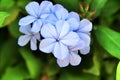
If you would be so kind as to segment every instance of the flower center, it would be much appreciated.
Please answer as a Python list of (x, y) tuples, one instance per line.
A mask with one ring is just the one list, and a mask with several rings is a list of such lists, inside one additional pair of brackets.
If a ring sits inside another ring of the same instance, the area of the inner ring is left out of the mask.
[(56, 39), (56, 42), (59, 42), (60, 40), (61, 39)]

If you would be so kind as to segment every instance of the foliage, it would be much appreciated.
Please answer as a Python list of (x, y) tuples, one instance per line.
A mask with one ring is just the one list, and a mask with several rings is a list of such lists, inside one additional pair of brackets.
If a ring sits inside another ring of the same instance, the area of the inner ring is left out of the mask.
[[(65, 67), (66, 68), (61, 68), (57, 65), (56, 60), (51, 54), (47, 55), (45, 53), (38, 51), (40, 50), (34, 51), (30, 51), (29, 49), (29, 45), (25, 46), (27, 47), (22, 47), (22, 48), (18, 46), (17, 42), (20, 35), (18, 23), (19, 19), (27, 15), (25, 11), (25, 7), (29, 2), (34, 0), (0, 0), (0, 45), (1, 43), (0, 50), (0, 80), (92, 80), (120, 80), (120, 61), (119, 63), (120, 57), (120, 5), (119, 7), (120, 0), (50, 0), (56, 4), (58, 3), (61, 4), (70, 11), (75, 11), (79, 13), (81, 13), (80, 11), (79, 2), (82, 2), (83, 6), (88, 2), (90, 7), (89, 11), (95, 10), (96, 12), (93, 19), (92, 20), (93, 25), (93, 29), (91, 33), (91, 46), (90, 53), (87, 55), (79, 55), (82, 57), (82, 61), (80, 65), (75, 67), (71, 66)], [(33, 1), (38, 1), (39, 3), (43, 0), (35, 0)]]

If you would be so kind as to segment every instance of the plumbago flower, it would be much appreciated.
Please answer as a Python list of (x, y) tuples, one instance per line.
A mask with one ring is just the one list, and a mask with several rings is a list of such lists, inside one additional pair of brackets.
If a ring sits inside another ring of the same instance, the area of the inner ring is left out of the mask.
[(40, 34), (38, 33), (31, 32), (31, 26), (29, 25), (25, 25), (27, 26), (21, 26), (19, 30), (20, 30), (21, 34), (22, 33), (26, 35), (21, 35), (18, 40), (18, 44), (21, 46), (25, 46), (30, 40), (30, 46), (31, 50), (37, 50), (37, 40), (40, 40)]
[(77, 45), (69, 49), (69, 55), (68, 55), (63, 59), (58, 59), (57, 57), (57, 62), (59, 66), (64, 67), (68, 65), (69, 63), (74, 66), (78, 65), (79, 63), (80, 65), (81, 59), (81, 58), (78, 54), (78, 50), (80, 50), (81, 54), (88, 54), (90, 50), (90, 32), (92, 29), (92, 24), (89, 20), (85, 19), (84, 19), (80, 21), (79, 15), (75, 12), (71, 12), (69, 13), (64, 7), (59, 4), (57, 4), (53, 6), (51, 10), (53, 14), (52, 14), (48, 17), (51, 21), (51, 24), (55, 25), (52, 23), (55, 22), (59, 20), (66, 21), (70, 26), (70, 31), (76, 32), (79, 36), (79, 41)]
[(90, 35), (89, 34), (92, 28), (92, 24), (89, 20), (85, 19), (84, 19), (80, 21), (80, 25), (79, 25), (78, 29), (75, 29), (74, 32), (76, 32), (78, 35), (80, 39), (78, 40), (80, 40), (77, 45), (73, 47), (69, 47), (69, 55), (68, 55), (63, 59), (57, 59), (57, 62), (60, 67), (65, 67), (69, 65), (69, 63), (74, 66), (79, 65), (81, 61), (81, 58), (78, 54), (78, 50), (80, 50), (81, 54), (88, 54), (90, 50)]
[[(31, 2), (26, 6), (26, 10), (29, 14), (29, 15), (21, 19), (20, 18), (19, 25), (21, 26), (20, 28), (20, 32), (24, 33), (25, 35), (20, 36), (18, 40), (18, 44), (21, 46), (23, 46), (27, 44), (30, 40), (30, 45), (32, 50), (36, 50), (37, 48), (36, 44), (38, 39), (40, 42), (39, 48), (42, 52), (48, 53), (52, 53), (57, 59), (57, 62), (60, 67), (64, 67), (69, 65), (69, 63), (74, 66), (79, 65), (81, 61), (81, 58), (78, 53), (80, 51), (81, 54), (88, 54), (90, 50), (90, 32), (92, 29), (92, 23), (88, 20), (86, 19), (80, 20), (79, 15), (75, 12), (67, 12), (69, 11), (62, 6), (63, 5), (57, 4), (53, 5), (50, 1), (42, 1), (42, 3), (40, 5), (36, 2)], [(44, 38), (40, 41), (40, 35)]]
[(51, 21), (51, 25), (54, 21), (55, 22), (59, 20), (62, 20), (67, 22), (70, 26), (70, 30), (71, 30), (78, 33), (81, 40), (82, 41), (83, 41), (84, 46), (81, 46), (81, 43), (76, 46), (76, 48), (80, 48), (79, 49), (82, 54), (86, 54), (89, 53), (90, 49), (89, 44), (90, 46), (90, 36), (89, 38), (90, 35), (89, 34), (92, 29), (92, 24), (89, 20), (85, 19), (84, 19), (80, 21), (79, 15), (75, 12), (71, 12), (69, 13), (62, 5), (58, 4), (57, 4), (53, 6), (52, 6), (51, 10), (52, 14), (49, 15), (48, 19), (52, 20)]
[[(51, 14), (47, 17), (50, 21), (49, 23), (53, 24), (53, 26), (55, 22), (59, 20), (61, 20), (66, 21), (70, 26), (71, 31), (72, 30), (77, 28), (79, 25), (80, 20), (79, 15), (75, 12), (71, 12), (69, 13), (62, 5), (58, 4), (57, 4), (53, 6), (52, 6), (51, 10)], [(73, 22), (74, 22), (74, 23), (73, 24)]]
[[(80, 25), (79, 25), (78, 29), (75, 30), (75, 32), (77, 32), (80, 38), (81, 39), (82, 39), (84, 43), (84, 47), (81, 49), (80, 50), (81, 54), (85, 54), (89, 53), (90, 49), (90, 32), (92, 29), (92, 24), (89, 20), (85, 19), (84, 19), (80, 21)], [(81, 44), (76, 45), (79, 46)]]
[(52, 24), (47, 24), (43, 26), (41, 30), (41, 35), (46, 39), (41, 40), (40, 47), (39, 45), (40, 50), (46, 53), (48, 53), (52, 52), (56, 58), (61, 60), (68, 56), (69, 54), (69, 49), (67, 48), (76, 46), (79, 40), (79, 36), (75, 33), (76, 32), (70, 31), (70, 27), (68, 23), (64, 21), (59, 20), (59, 21), (56, 22), (55, 26), (51, 25)]
[(25, 17), (24, 16), (21, 20), (20, 18), (19, 24), (20, 26), (24, 26), (28, 25), (32, 23), (33, 24), (32, 27), (31, 31), (34, 32), (39, 32), (41, 28), (41, 27), (44, 23), (44, 21), (49, 14), (50, 12), (50, 10), (53, 5), (50, 1), (45, 1), (41, 2), (40, 6), (39, 3), (35, 2), (30, 2), (25, 8), (27, 12), (29, 15)]

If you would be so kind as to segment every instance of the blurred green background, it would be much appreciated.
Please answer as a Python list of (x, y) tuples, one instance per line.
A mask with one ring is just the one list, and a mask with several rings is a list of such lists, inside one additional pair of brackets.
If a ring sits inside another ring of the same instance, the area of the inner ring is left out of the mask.
[[(120, 0), (49, 0), (51, 1), (55, 4), (57, 3), (61, 4), (70, 11), (77, 11), (83, 19), (85, 16), (83, 16), (81, 10), (79, 6), (79, 2), (82, 2), (83, 8), (88, 3), (90, 7), (88, 12), (96, 11), (96, 13), (92, 16), (91, 20), (93, 24), (93, 29), (91, 33), (91, 50), (89, 54), (87, 55), (79, 55), (82, 57), (82, 61), (80, 65), (75, 67), (73, 66), (69, 66), (64, 68), (60, 68), (57, 64), (55, 59), (52, 54), (47, 55), (39, 51), (39, 50), (35, 51), (31, 51), (29, 47), (29, 43), (27, 46), (22, 47), (18, 46), (17, 41), (18, 37), (22, 34), (19, 31), (19, 27), (18, 22), (20, 18), (26, 16), (27, 14), (25, 10), (25, 6), (30, 2), (32, 1), (36, 1), (40, 3), (43, 0), (0, 0), (0, 80), (120, 80), (120, 64), (118, 65), (120, 58)], [(89, 14), (85, 12), (86, 16)]]

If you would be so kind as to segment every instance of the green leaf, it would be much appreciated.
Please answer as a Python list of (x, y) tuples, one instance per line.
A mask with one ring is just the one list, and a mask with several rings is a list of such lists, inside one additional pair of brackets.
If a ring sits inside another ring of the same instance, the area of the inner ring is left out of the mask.
[(27, 71), (24, 65), (18, 64), (20, 65), (18, 65), (14, 67), (8, 67), (5, 72), (2, 76), (2, 79), (0, 80), (9, 80), (7, 79), (12, 80), (27, 80), (25, 79), (29, 78), (28, 72)]
[(57, 3), (61, 4), (70, 11), (79, 11), (79, 0), (54, 0), (55, 3)]
[[(18, 56), (17, 52), (18, 54), (17, 49), (16, 41), (14, 40), (9, 40), (5, 42), (2, 47), (0, 53), (0, 73), (8, 66), (14, 64), (17, 60), (17, 56)], [(14, 48), (14, 49), (13, 50), (13, 48)]]
[(9, 13), (5, 12), (0, 12), (0, 28), (4, 27), (2, 26), (5, 20), (9, 15)]
[(115, 0), (109, 0), (104, 7), (104, 9), (102, 9), (102, 13), (101, 16), (108, 17), (112, 16), (112, 15), (118, 11), (120, 9), (119, 4), (119, 0), (113, 1)]
[[(101, 21), (101, 25), (102, 24), (110, 26), (113, 25), (114, 21), (116, 26), (117, 25), (118, 25), (120, 24), (116, 24), (117, 22), (118, 21), (119, 23), (119, 20), (116, 20), (115, 19), (116, 16), (117, 18), (118, 19), (119, 19), (119, 16), (118, 16), (117, 16), (117, 12), (118, 14), (119, 15), (118, 11), (119, 12), (120, 7), (119, 6), (119, 0), (114, 0), (116, 1), (112, 0), (109, 0), (104, 7), (104, 9), (102, 9), (102, 11), (100, 15), (101, 17), (100, 16)], [(118, 27), (117, 29), (119, 30)], [(112, 17), (112, 18), (111, 19), (111, 17)], [(114, 28), (115, 28), (115, 27), (114, 26)]]
[(90, 3), (93, 1), (91, 0), (83, 0), (83, 2), (91, 4)]
[(110, 60), (108, 61), (104, 61), (104, 63), (103, 63), (107, 73), (110, 74), (111, 74), (116, 71), (113, 70), (116, 68), (116, 63), (118, 63), (114, 61), (116, 60)]
[(18, 20), (16, 20), (13, 22), (7, 27), (10, 33), (14, 38), (18, 38), (19, 37), (21, 33), (20, 33), (18, 24)]
[(41, 71), (42, 64), (40, 60), (41, 59), (36, 58), (34, 55), (33, 56), (31, 52), (25, 49), (21, 48), (19, 49), (21, 50), (19, 50), (21, 54), (24, 59), (29, 72), (31, 76), (31, 78), (35, 78), (39, 76)]
[(113, 56), (120, 59), (120, 36), (119, 38), (120, 34), (120, 33), (116, 32), (115, 31), (108, 28), (104, 26), (96, 26), (95, 34), (97, 39), (101, 46)]
[(98, 50), (95, 48), (96, 49), (94, 54), (93, 55), (93, 66), (92, 67), (88, 69), (84, 69), (84, 72), (92, 74), (98, 76), (100, 76), (100, 72), (101, 64), (100, 66), (101, 57)]
[(98, 76), (90, 75), (92, 74), (82, 73), (80, 71), (80, 74), (74, 74), (76, 73), (72, 74), (68, 73), (64, 72), (65, 73), (62, 73), (59, 80), (91, 80), (89, 79), (96, 80), (100, 80)]
[(17, 6), (23, 8), (24, 10), (25, 6), (32, 0), (23, 0), (25, 1), (21, 0), (17, 0)]
[(8, 18), (7, 16), (7, 19), (5, 21), (3, 26), (5, 26), (16, 20), (17, 17), (19, 13), (19, 9), (15, 8), (11, 9), (8, 11), (10, 14)]
[(111, 59), (112, 58), (108, 58), (108, 60), (104, 60), (103, 64), (104, 68), (105, 69), (102, 68), (103, 71), (101, 72), (105, 71), (103, 72), (107, 72), (105, 73), (109, 75), (105, 77), (108, 78), (105, 80), (115, 80), (116, 78), (116, 70), (118, 61), (113, 58)]
[(97, 17), (97, 15), (98, 17), (100, 13), (107, 1), (108, 0), (93, 0), (91, 6), (91, 10), (96, 10), (95, 16)]
[(13, 6), (14, 4), (14, 0), (0, 0), (0, 7), (4, 8), (8, 8)]
[(120, 62), (119, 62), (117, 67), (116, 76), (116, 80), (120, 80)]
[[(59, 71), (60, 67), (59, 69), (58, 64), (57, 66), (55, 62), (51, 62), (47, 67), (46, 65), (46, 72), (48, 76), (52, 76), (56, 75)], [(54, 64), (53, 65), (53, 63), (54, 63)]]

